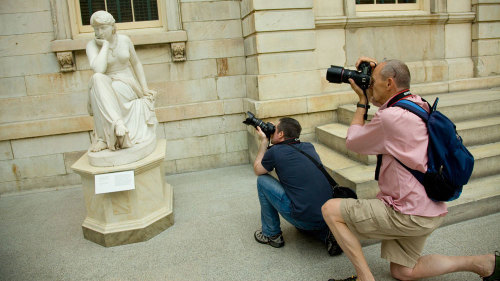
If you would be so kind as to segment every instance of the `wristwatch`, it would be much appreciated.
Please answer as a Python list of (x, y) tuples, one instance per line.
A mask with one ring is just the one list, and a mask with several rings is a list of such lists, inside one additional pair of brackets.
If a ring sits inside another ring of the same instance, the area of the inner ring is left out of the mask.
[(357, 103), (357, 107), (368, 109), (370, 108), (370, 105), (366, 104), (365, 106), (365, 104)]

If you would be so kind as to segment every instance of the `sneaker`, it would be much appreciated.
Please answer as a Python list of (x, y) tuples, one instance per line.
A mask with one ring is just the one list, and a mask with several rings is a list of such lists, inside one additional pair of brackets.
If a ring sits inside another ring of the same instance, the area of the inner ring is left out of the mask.
[(487, 277), (483, 277), (483, 281), (499, 281), (500, 279), (500, 253), (497, 251), (495, 251), (495, 266), (494, 271), (491, 275)]
[(355, 281), (357, 280), (357, 276), (353, 276), (349, 277), (345, 279), (330, 279), (327, 281)]
[(278, 248), (283, 247), (285, 243), (281, 232), (275, 235), (270, 237), (263, 235), (262, 230), (258, 229), (254, 234), (254, 237), (257, 242), (264, 244), (268, 244), (273, 247)]
[(342, 254), (343, 250), (341, 248), (338, 244), (331, 231), (330, 230), (326, 241), (326, 245), (327, 251), (330, 256), (336, 256)]

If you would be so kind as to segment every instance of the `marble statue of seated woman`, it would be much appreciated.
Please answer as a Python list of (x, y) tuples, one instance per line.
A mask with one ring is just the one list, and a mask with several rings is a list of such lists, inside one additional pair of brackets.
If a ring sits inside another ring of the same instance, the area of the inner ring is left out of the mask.
[(154, 104), (156, 92), (148, 88), (143, 68), (136, 53), (130, 38), (125, 35), (116, 34), (115, 20), (111, 14), (105, 11), (98, 11), (92, 15), (90, 21), (95, 33), (95, 38), (86, 45), (86, 52), (91, 68), (94, 72), (89, 84), (89, 101), (91, 114), (94, 118), (94, 127), (90, 152), (98, 152), (108, 149), (112, 151), (132, 147), (143, 142), (151, 142), (156, 140), (156, 129), (157, 121), (154, 109)]

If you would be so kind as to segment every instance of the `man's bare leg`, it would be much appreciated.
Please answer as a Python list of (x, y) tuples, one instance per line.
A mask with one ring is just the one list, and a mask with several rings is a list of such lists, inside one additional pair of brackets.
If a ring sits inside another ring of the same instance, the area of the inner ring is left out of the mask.
[(322, 206), (322, 213), (325, 221), (334, 235), (338, 243), (355, 268), (358, 278), (357, 280), (368, 281), (375, 280), (370, 270), (362, 251), (361, 244), (355, 235), (350, 231), (342, 217), (340, 209), (340, 204), (342, 199), (331, 199)]
[(455, 256), (433, 255), (427, 255), (419, 258), (414, 268), (409, 268), (392, 262), (390, 266), (392, 276), (397, 279), (402, 280), (413, 280), (441, 275), (454, 272), (466, 271), (473, 272), (483, 277), (489, 276), (493, 273), (495, 266), (495, 256), (491, 254), (492, 255), (470, 256)]

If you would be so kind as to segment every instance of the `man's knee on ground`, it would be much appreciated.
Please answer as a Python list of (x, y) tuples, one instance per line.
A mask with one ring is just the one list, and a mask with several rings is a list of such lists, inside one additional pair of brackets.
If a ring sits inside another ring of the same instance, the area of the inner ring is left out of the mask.
[(410, 280), (414, 280), (414, 278), (412, 278), (412, 275), (413, 269), (395, 263), (391, 263), (390, 266), (390, 268), (391, 276), (396, 279), (405, 281)]

